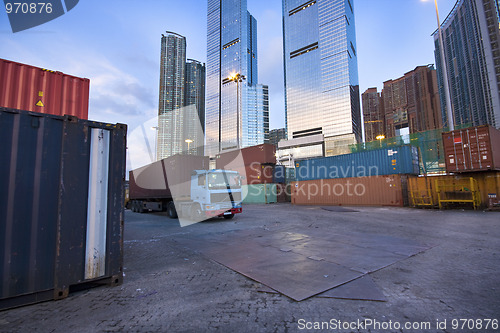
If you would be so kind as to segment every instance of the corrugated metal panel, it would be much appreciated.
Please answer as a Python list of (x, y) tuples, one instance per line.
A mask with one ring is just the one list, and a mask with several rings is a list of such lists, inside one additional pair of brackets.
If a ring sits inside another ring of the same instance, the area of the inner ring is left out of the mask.
[(481, 126), (446, 132), (442, 134), (444, 148), (446, 167), (447, 172), (463, 172), (493, 170), (500, 170), (500, 131), (489, 125)]
[(0, 107), (4, 107), (56, 115), (70, 115), (75, 116), (81, 119), (88, 119), (89, 93), (90, 80), (65, 74), (11, 61), (0, 59)]
[(284, 185), (286, 184), (276, 184), (277, 188), (277, 202), (281, 203), (290, 202), (291, 202), (291, 186), (290, 184)]
[[(4, 108), (0, 108), (0, 159), (0, 240), (0, 309), (39, 301), (67, 296), (70, 286), (91, 281), (85, 275), (85, 250), (94, 241), (105, 243), (105, 270), (98, 278), (112, 284), (120, 283), (122, 279), (123, 255), (123, 212), (126, 141), (126, 125), (114, 125), (88, 121), (75, 118), (46, 115)], [(90, 134), (94, 128), (109, 132), (108, 148), (109, 158), (108, 181), (104, 185), (107, 191), (105, 213), (98, 227), (106, 233), (87, 236), (88, 210), (93, 201), (89, 199), (89, 174), (91, 158), (91, 145)], [(102, 237), (98, 241), (91, 237)]]
[(277, 197), (278, 192), (276, 184), (256, 184), (254, 185), (243, 185), (242, 187), (243, 203), (247, 204), (251, 203), (256, 204), (262, 204), (277, 203)]
[(208, 170), (209, 164), (209, 157), (190, 155), (174, 155), (159, 161), (157, 161), (129, 172), (129, 195), (130, 199), (170, 199), (172, 195), (170, 186), (176, 186), (175, 193), (184, 193), (184, 195), (189, 196), (191, 175), (192, 171), (197, 170)]
[(320, 179), (330, 179), (360, 177), (367, 177), (379, 175), (406, 174), (419, 174), (418, 153), (416, 148), (412, 146), (402, 146), (389, 149), (382, 149), (328, 157), (305, 160), (296, 162), (296, 179), (300, 181)]
[(285, 166), (281, 165), (276, 165), (274, 169), (273, 179), (273, 183), (278, 183), (282, 184), (286, 182), (286, 170)]
[(303, 205), (350, 205), (373, 206), (403, 206), (405, 193), (402, 184), (402, 178), (407, 176), (395, 175), (381, 176), (354, 178), (330, 179), (326, 179), (303, 181), (295, 182), (291, 184), (292, 204)]
[(238, 163), (241, 165), (235, 165), (234, 167), (250, 166), (254, 163), (259, 164), (276, 164), (276, 147), (271, 144), (263, 144), (259, 145), (243, 148), (239, 150), (235, 150), (221, 153), (216, 158), (216, 169), (222, 169), (233, 162), (238, 158), (240, 153), (243, 161)]

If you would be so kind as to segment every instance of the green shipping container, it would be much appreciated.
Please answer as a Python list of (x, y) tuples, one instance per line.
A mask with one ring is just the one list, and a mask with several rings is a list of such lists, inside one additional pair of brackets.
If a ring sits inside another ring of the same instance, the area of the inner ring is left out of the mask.
[(277, 203), (277, 189), (276, 184), (255, 184), (253, 185), (246, 185), (242, 186), (243, 202), (245, 204), (262, 204)]

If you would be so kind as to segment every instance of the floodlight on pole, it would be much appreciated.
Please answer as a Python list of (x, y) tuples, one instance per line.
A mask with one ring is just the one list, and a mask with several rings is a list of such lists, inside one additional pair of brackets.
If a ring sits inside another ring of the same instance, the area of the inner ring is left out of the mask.
[(240, 149), (240, 109), (241, 107), (239, 94), (240, 96), (240, 88), (239, 83), (243, 82), (246, 78), (245, 76), (239, 73), (232, 72), (230, 76), (225, 79), (224, 79), (223, 83), (234, 82), (236, 82), (237, 86), (237, 148)]

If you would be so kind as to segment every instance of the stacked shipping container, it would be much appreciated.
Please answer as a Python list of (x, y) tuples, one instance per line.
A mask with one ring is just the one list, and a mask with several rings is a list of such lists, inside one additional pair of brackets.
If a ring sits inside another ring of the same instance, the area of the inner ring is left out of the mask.
[(3, 59), (0, 59), (0, 107), (10, 108), (63, 116), (68, 115), (75, 116), (81, 119), (88, 119), (89, 95), (89, 91), (90, 83), (89, 79), (77, 77), (65, 74)]
[(269, 144), (263, 144), (259, 145), (222, 153), (216, 156), (216, 169), (228, 169), (238, 171), (244, 178), (243, 183), (251, 185), (254, 184), (264, 184), (273, 183), (274, 168), (276, 163), (276, 146)]
[(323, 179), (317, 180), (299, 181), (291, 184), (292, 204), (303, 205), (351, 205), (374, 206), (405, 206), (407, 195), (406, 190), (407, 176), (397, 175), (390, 175), (388, 176), (382, 176), (351, 178)]
[(298, 181), (314, 180), (319, 179), (330, 179), (360, 177), (367, 177), (383, 175), (404, 174), (419, 174), (419, 165), (418, 152), (416, 148), (412, 146), (403, 146), (390, 149), (387, 148), (375, 150), (335, 156), (312, 159), (296, 162), (296, 177)]
[(488, 125), (446, 132), (442, 134), (444, 148), (446, 167), (446, 171), (455, 173), (464, 172), (494, 170), (500, 170), (500, 130)]
[(339, 205), (377, 205), (402, 206), (407, 203), (407, 175), (419, 175), (419, 162), (417, 149), (412, 146), (402, 146), (389, 149), (382, 149), (329, 157), (305, 160), (296, 162), (296, 177), (298, 181), (292, 184), (292, 203), (297, 204)]

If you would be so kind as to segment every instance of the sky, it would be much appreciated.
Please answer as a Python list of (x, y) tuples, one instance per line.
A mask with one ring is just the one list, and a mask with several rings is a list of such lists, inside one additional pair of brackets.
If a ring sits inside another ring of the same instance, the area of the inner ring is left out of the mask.
[[(126, 123), (129, 127), (129, 149), (145, 133), (154, 142), (154, 133), (151, 129), (158, 109), (161, 34), (165, 31), (172, 31), (187, 37), (187, 57), (206, 62), (206, 0), (185, 0), (181, 1), (165, 0), (80, 0), (77, 6), (59, 18), (34, 28), (12, 34), (6, 11), (0, 8), (0, 58), (11, 60), (91, 79), (89, 119), (112, 123)], [(437, 26), (434, 2), (418, 0), (351, 0), (354, 5), (356, 30), (360, 92), (364, 92), (368, 87), (378, 87), (380, 91), (384, 81), (400, 77), (417, 66), (435, 63), (432, 33)], [(258, 21), (258, 57), (259, 83), (269, 85), (270, 103), (270, 129), (284, 127), (284, 97), (282, 41), (281, 0), (247, 0), (249, 11)], [(457, 0), (438, 0), (441, 19), (446, 17)]]

